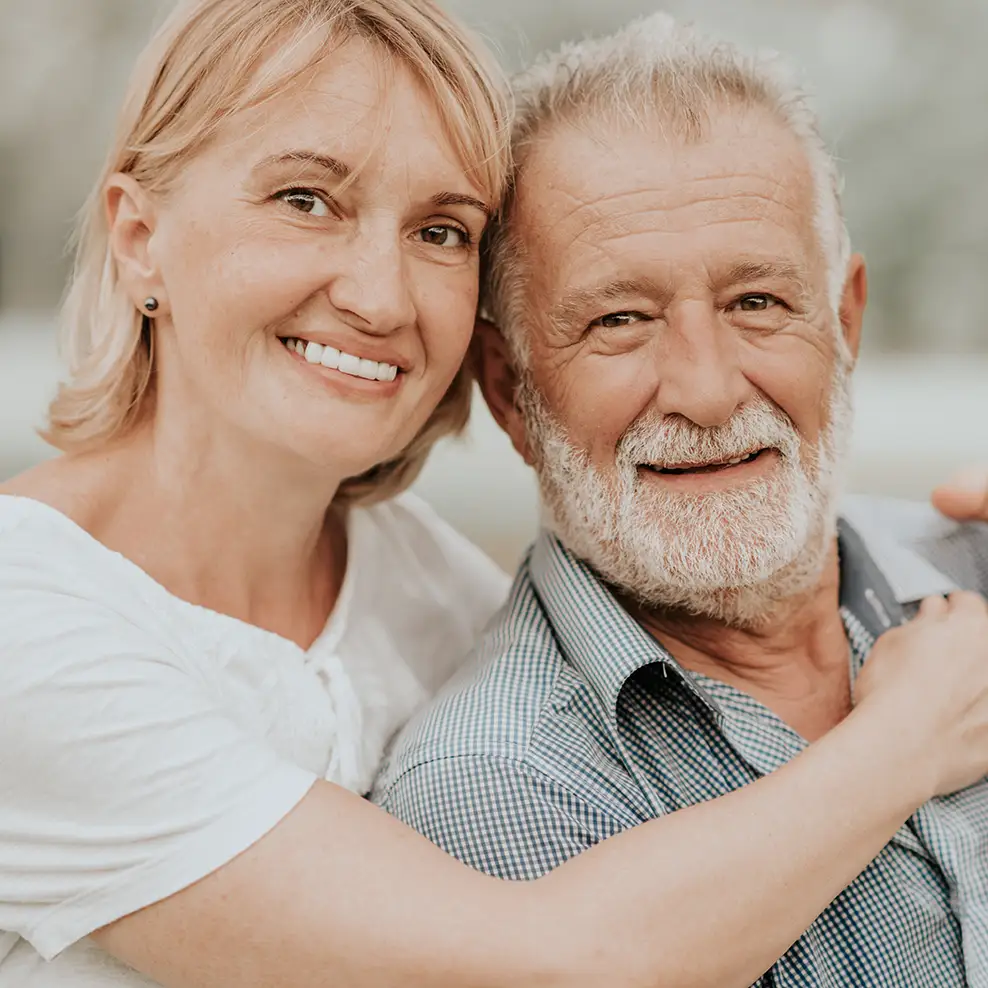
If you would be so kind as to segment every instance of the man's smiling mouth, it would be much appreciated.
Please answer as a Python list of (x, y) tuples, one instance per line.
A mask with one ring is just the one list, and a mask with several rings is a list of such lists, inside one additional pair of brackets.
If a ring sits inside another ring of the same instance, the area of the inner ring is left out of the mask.
[(771, 451), (769, 448), (760, 448), (733, 458), (701, 463), (686, 463), (663, 466), (652, 464), (641, 464), (641, 467), (659, 475), (672, 476), (690, 474), (705, 474), (714, 473), (730, 469), (739, 465), (756, 461), (764, 454)]

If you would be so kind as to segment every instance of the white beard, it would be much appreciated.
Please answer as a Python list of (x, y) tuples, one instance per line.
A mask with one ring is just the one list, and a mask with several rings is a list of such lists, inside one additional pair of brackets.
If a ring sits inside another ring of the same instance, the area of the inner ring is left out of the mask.
[[(852, 417), (849, 364), (840, 360), (830, 399), (828, 421), (816, 448), (807, 448), (788, 417), (761, 395), (741, 408), (725, 426), (702, 429), (679, 416), (643, 415), (618, 442), (614, 468), (605, 473), (591, 465), (588, 454), (574, 447), (535, 389), (524, 384), (520, 396), (537, 465), (547, 524), (573, 553), (588, 562), (607, 581), (648, 607), (679, 611), (743, 628), (754, 628), (768, 618), (775, 604), (808, 591), (819, 581), (833, 541)], [(781, 459), (770, 477), (743, 484), (732, 490), (698, 494), (667, 491), (640, 478), (640, 464), (725, 461), (757, 447), (778, 449)]]

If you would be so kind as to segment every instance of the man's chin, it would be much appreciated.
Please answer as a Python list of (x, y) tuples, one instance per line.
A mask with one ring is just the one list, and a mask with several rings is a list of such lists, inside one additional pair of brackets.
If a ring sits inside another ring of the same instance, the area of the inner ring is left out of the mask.
[(820, 583), (834, 529), (825, 519), (819, 519), (796, 537), (791, 529), (788, 537), (760, 542), (758, 533), (739, 531), (732, 551), (725, 544), (719, 553), (710, 546), (699, 547), (684, 539), (671, 560), (667, 552), (640, 561), (633, 578), (634, 586), (626, 585), (626, 591), (644, 605), (655, 609), (681, 612), (718, 621), (730, 626), (752, 628), (765, 624), (776, 612), (779, 604), (810, 592)]
[(556, 524), (556, 532), (571, 551), (589, 563), (609, 583), (643, 606), (709, 618), (734, 626), (753, 626), (764, 622), (779, 602), (806, 592), (819, 582), (835, 522), (802, 510), (782, 496), (764, 513), (753, 511), (750, 504), (735, 513), (709, 515), (696, 506), (686, 512), (668, 511), (668, 505), (628, 516), (611, 518), (606, 539), (585, 524)]

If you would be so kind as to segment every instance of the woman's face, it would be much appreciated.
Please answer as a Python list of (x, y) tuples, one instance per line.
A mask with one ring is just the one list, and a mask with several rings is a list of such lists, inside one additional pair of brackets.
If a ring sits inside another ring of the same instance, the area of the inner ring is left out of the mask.
[(156, 331), (160, 415), (197, 414), (200, 430), (222, 425), (333, 471), (340, 478), (357, 475), (399, 453), (423, 426), (456, 375), (473, 329), (478, 287), (478, 246), (490, 204), (466, 176), (424, 91), (409, 71), (398, 66), (386, 82), (378, 52), (356, 40), (343, 46), (314, 74), (309, 84), (228, 121), (214, 141), (185, 168), (176, 186), (157, 204), (146, 248), (165, 295)]

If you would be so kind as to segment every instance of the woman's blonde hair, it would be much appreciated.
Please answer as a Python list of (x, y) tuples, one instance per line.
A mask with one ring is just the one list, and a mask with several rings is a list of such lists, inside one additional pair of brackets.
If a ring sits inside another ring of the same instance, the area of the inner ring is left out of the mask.
[[(355, 37), (375, 44), (390, 61), (408, 67), (433, 98), (448, 138), (471, 179), (496, 203), (500, 200), (508, 171), (508, 117), (503, 84), (483, 50), (430, 0), (187, 0), (179, 5), (140, 57), (101, 176), (80, 217), (75, 268), (63, 309), (63, 347), (70, 373), (51, 405), (45, 439), (65, 452), (97, 448), (125, 434), (143, 416), (152, 393), (153, 345), (143, 318), (120, 283), (111, 250), (103, 200), (106, 183), (114, 173), (127, 173), (151, 191), (164, 191), (190, 159), (206, 144), (226, 117), (283, 93), (341, 44)], [(465, 365), (420, 433), (400, 456), (346, 482), (337, 497), (342, 503), (368, 503), (396, 495), (415, 479), (435, 441), (466, 426), (472, 392), (472, 376)]]

